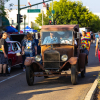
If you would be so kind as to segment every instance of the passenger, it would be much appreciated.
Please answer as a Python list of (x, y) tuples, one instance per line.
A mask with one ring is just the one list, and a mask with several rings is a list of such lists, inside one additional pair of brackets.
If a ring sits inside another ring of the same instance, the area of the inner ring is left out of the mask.
[[(69, 33), (65, 33), (65, 36), (61, 37), (60, 36), (60, 41), (61, 43), (72, 44), (72, 35), (71, 37)], [(77, 46), (77, 42), (78, 41), (74, 40), (75, 46)]]
[(81, 46), (83, 53), (86, 53), (87, 57), (87, 64), (88, 62), (88, 56), (90, 48), (90, 42), (88, 41), (92, 40), (87, 36), (86, 37), (86, 32), (84, 30), (82, 33), (81, 42)]
[(55, 34), (54, 32), (50, 32), (50, 36), (45, 37), (44, 42), (43, 40), (43, 44), (47, 44), (54, 43), (58, 43), (58, 39), (59, 38), (55, 37), (54, 33)]
[(3, 69), (3, 76), (6, 76), (6, 70), (8, 62), (8, 46), (6, 41), (4, 40), (7, 39), (8, 34), (5, 32), (4, 32), (1, 39), (0, 40), (0, 77), (2, 74), (2, 67)]
[[(24, 41), (22, 45), (22, 55), (25, 54), (25, 58), (28, 57), (33, 57), (33, 53), (35, 50), (35, 55), (37, 55), (37, 47), (35, 42), (34, 39), (33, 39), (31, 34), (29, 32), (26, 37), (27, 37)], [(25, 71), (25, 68), (23, 68), (23, 71)]]

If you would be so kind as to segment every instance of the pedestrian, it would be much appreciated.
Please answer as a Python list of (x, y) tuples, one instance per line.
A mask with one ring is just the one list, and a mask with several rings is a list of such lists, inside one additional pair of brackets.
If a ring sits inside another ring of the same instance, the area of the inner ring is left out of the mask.
[[(29, 33), (28, 33), (25, 40), (23, 41), (22, 48), (22, 55), (25, 54), (25, 60), (27, 56), (28, 57), (33, 57), (33, 53), (34, 51), (36, 56), (37, 54), (37, 47), (35, 42), (34, 39), (33, 39), (31, 34)], [(22, 70), (25, 71), (25, 68)]]
[(93, 32), (91, 30), (91, 43), (93, 43)]
[(84, 54), (85, 52), (87, 56), (87, 60), (86, 63), (88, 63), (88, 56), (90, 48), (90, 43), (91, 39), (87, 36), (86, 37), (86, 32), (84, 30), (82, 33), (81, 41), (81, 45), (82, 51)]
[(1, 39), (0, 40), (0, 77), (2, 74), (2, 68), (3, 70), (3, 76), (6, 76), (6, 70), (8, 62), (8, 55), (7, 57), (8, 53), (8, 46), (6, 41), (4, 40), (7, 38), (8, 34), (5, 32), (4, 32)]
[[(25, 67), (24, 63), (25, 59), (25, 53), (23, 53), (22, 56), (22, 61), (23, 59), (22, 65), (23, 71), (25, 71)], [(24, 41), (27, 39), (26, 34), (21, 42), (21, 49), (22, 51), (22, 46)]]
[(5, 38), (6, 41), (10, 41), (10, 37), (9, 33), (6, 40)]
[(98, 37), (99, 39), (99, 34), (100, 36), (99, 31), (95, 36), (95, 49), (96, 47), (96, 43)]
[(98, 36), (96, 40), (96, 44), (95, 51), (95, 56), (96, 58), (98, 53), (99, 64), (100, 62), (100, 32), (98, 32)]

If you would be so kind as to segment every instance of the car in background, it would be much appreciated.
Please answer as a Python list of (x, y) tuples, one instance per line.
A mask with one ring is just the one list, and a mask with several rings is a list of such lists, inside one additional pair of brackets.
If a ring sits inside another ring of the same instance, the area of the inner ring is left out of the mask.
[(18, 65), (21, 65), (22, 67), (22, 59), (21, 50), (21, 46), (20, 42), (16, 41), (7, 41), (8, 47), (8, 65), (7, 70), (8, 68), (7, 73), (10, 73), (11, 71), (11, 67)]

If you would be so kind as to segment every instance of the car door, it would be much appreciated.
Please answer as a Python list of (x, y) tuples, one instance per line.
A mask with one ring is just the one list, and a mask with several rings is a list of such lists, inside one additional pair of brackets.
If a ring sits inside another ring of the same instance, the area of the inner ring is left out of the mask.
[(12, 66), (17, 64), (16, 63), (17, 60), (15, 50), (14, 52), (12, 45), (13, 47), (12, 43), (7, 43), (8, 45), (8, 60), (11, 60)]
[(16, 43), (18, 49), (16, 53), (17, 53), (18, 58), (18, 62), (19, 64), (22, 63), (22, 59), (21, 50), (21, 46), (19, 42), (16, 42)]
[(12, 50), (15, 54), (16, 57), (15, 58), (16, 61), (15, 64), (18, 64), (18, 57), (19, 53), (18, 48), (16, 44), (16, 42), (12, 43)]

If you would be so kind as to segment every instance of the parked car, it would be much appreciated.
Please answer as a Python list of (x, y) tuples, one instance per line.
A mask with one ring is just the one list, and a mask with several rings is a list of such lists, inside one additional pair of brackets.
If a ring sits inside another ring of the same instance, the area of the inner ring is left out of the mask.
[[(43, 25), (41, 29), (41, 35), (39, 43), (41, 47), (41, 55), (42, 56), (38, 55), (35, 57), (30, 57), (26, 58), (25, 62), (26, 68), (26, 79), (29, 86), (33, 85), (34, 81), (34, 76), (44, 76), (46, 78), (50, 76), (66, 76), (71, 75), (71, 81), (73, 85), (76, 84), (77, 84), (78, 80), (77, 75), (78, 77), (78, 73), (81, 73), (82, 78), (83, 77), (85, 76), (85, 72), (86, 54), (84, 53), (82, 53), (82, 49), (79, 47), (81, 47), (80, 40), (80, 33), (78, 32), (79, 30), (79, 25)], [(68, 74), (67, 71), (69, 71), (70, 68), (71, 74)], [(43, 74), (39, 73), (34, 73), (37, 72), (43, 72)], [(77, 44), (75, 43), (76, 41), (77, 43)], [(63, 75), (62, 73), (63, 71)]]
[(12, 72), (11, 71), (11, 67), (18, 65), (21, 65), (22, 67), (22, 59), (21, 50), (21, 46), (20, 42), (16, 41), (7, 41), (8, 47), (8, 68), (7, 66), (8, 70), (8, 73)]

